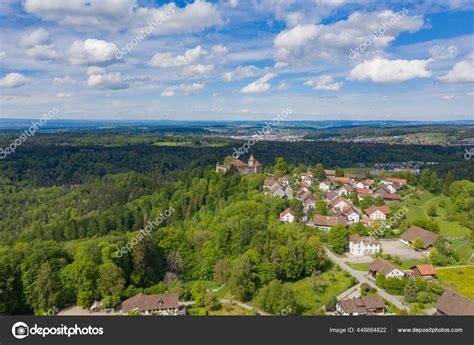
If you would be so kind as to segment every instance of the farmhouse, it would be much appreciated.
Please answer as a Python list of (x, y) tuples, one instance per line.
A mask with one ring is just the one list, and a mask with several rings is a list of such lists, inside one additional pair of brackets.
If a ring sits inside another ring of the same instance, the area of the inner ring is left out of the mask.
[(167, 294), (147, 295), (140, 293), (122, 302), (122, 312), (125, 314), (129, 312), (137, 312), (143, 315), (157, 314), (162, 315), (176, 315), (181, 314), (185, 311), (181, 310), (180, 312), (178, 294)]
[(284, 222), (285, 223), (291, 223), (296, 219), (296, 215), (292, 209), (291, 208), (287, 208), (287, 209), (280, 213), (280, 221)]
[(422, 265), (417, 265), (411, 268), (412, 272), (415, 277), (421, 277), (426, 280), (430, 280), (435, 278), (436, 276), (436, 271), (434, 267), (430, 264), (424, 264)]
[(377, 253), (381, 251), (380, 241), (371, 237), (365, 236), (361, 236), (357, 234), (354, 234), (349, 237), (349, 253), (355, 256), (370, 255)]
[(435, 241), (438, 237), (438, 235), (432, 232), (426, 230), (417, 226), (411, 226), (408, 230), (403, 233), (400, 238), (401, 242), (407, 245), (412, 245), (418, 238), (421, 242), (421, 247), (418, 249), (426, 250), (433, 246)]
[(363, 296), (356, 298), (341, 300), (336, 306), (336, 311), (341, 315), (347, 315), (356, 316), (360, 315), (383, 314), (385, 311), (385, 304), (383, 300), (380, 296), (376, 295), (374, 296)]
[(317, 228), (318, 228), (322, 230), (329, 230), (334, 226), (340, 224), (346, 226), (347, 222), (346, 218), (340, 217), (331, 216), (315, 215), (313, 219), (313, 225)]
[(474, 315), (474, 301), (455, 292), (451, 290), (447, 289), (443, 294), (438, 300), (436, 306), (438, 316), (439, 315)]
[(371, 206), (364, 211), (367, 216), (372, 220), (385, 220), (387, 216), (390, 212), (389, 208), (385, 206)]
[(221, 164), (217, 161), (216, 168), (216, 172), (221, 172), (236, 171), (242, 176), (247, 175), (251, 175), (257, 173), (263, 172), (263, 164), (259, 162), (255, 159), (253, 155), (251, 155), (247, 164), (238, 159), (236, 159), (227, 164)]
[(368, 273), (369, 277), (375, 279), (378, 273), (384, 274), (383, 275), (387, 278), (401, 278), (405, 276), (404, 272), (397, 268), (392, 264), (380, 258), (373, 261), (369, 264), (369, 269)]

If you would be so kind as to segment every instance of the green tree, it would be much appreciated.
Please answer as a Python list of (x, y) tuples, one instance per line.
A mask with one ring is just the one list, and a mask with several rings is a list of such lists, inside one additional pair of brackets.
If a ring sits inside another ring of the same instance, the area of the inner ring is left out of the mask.
[(194, 283), (191, 290), (191, 291), (193, 299), (195, 302), (196, 306), (201, 307), (205, 305), (206, 289), (204, 283), (199, 280), (195, 282)]
[(99, 266), (99, 276), (97, 281), (97, 285), (99, 293), (104, 297), (108, 295), (120, 295), (125, 287), (125, 280), (123, 276), (123, 272), (121, 268), (116, 265), (112, 263), (107, 263)]
[(257, 276), (253, 271), (252, 263), (251, 263), (249, 258), (244, 255), (238, 258), (233, 265), (229, 283), (231, 291), (237, 298), (243, 301), (247, 301), (252, 298), (257, 288), (256, 282)]
[(348, 231), (345, 226), (339, 224), (331, 228), (328, 235), (329, 244), (331, 245), (333, 251), (338, 254), (343, 254), (347, 245)]
[(259, 292), (255, 300), (256, 304), (268, 312), (279, 315), (293, 315), (298, 313), (298, 307), (294, 295), (293, 290), (287, 285), (283, 284), (278, 280), (273, 280), (267, 285), (262, 288)]
[(452, 184), (455, 180), (452, 171), (448, 171), (448, 172), (445, 176), (442, 189), (443, 194), (448, 195), (450, 194), (450, 188)]
[(418, 290), (416, 283), (414, 279), (410, 279), (405, 287), (404, 292), (404, 299), (407, 303), (411, 303), (416, 301), (417, 300), (417, 296)]
[(314, 176), (318, 179), (321, 180), (326, 178), (326, 174), (325, 173), (323, 164), (319, 163), (317, 163), (314, 168), (313, 171)]
[(333, 296), (326, 302), (325, 309), (327, 311), (332, 312), (336, 310), (337, 300), (335, 296)]
[(416, 238), (415, 241), (412, 242), (412, 247), (416, 249), (420, 249), (423, 248), (423, 243), (421, 239), (420, 238)]

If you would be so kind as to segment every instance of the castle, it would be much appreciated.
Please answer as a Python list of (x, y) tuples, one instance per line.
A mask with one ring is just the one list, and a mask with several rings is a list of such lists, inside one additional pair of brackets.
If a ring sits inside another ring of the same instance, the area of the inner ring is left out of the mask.
[(245, 163), (238, 159), (234, 159), (234, 160), (227, 164), (221, 164), (217, 161), (216, 168), (216, 172), (227, 172), (233, 170), (237, 171), (241, 176), (247, 175), (251, 175), (257, 173), (263, 172), (263, 164), (256, 160), (252, 154), (247, 163)]

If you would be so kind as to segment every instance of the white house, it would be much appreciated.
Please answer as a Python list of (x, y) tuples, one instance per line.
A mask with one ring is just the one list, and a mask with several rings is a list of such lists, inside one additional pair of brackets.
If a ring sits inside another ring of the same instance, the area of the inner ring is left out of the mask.
[(349, 253), (355, 256), (372, 255), (381, 252), (381, 246), (380, 241), (371, 237), (365, 236), (359, 236), (358, 234), (354, 234), (349, 237)]
[(301, 181), (305, 183), (310, 186), (311, 186), (314, 179), (314, 177), (312, 173), (310, 172), (306, 173), (303, 173), (300, 175), (301, 179)]
[(355, 186), (356, 188), (360, 188), (371, 189), (374, 184), (375, 181), (370, 179), (365, 179), (365, 180), (358, 182)]
[(343, 211), (345, 208), (352, 207), (352, 204), (346, 199), (340, 196), (339, 196), (331, 202), (331, 206), (333, 209)]
[(319, 184), (319, 189), (325, 192), (328, 192), (329, 191), (331, 186), (330, 183), (331, 182), (325, 181), (321, 181)]
[(365, 214), (372, 220), (385, 220), (390, 212), (389, 208), (385, 206), (372, 206), (365, 210)]
[(287, 208), (282, 212), (280, 214), (280, 221), (284, 222), (285, 223), (290, 223), (294, 222), (296, 218), (296, 214), (294, 212), (291, 208)]
[(369, 264), (369, 271), (368, 273), (369, 277), (375, 279), (378, 273), (383, 274), (387, 278), (401, 278), (405, 276), (405, 272), (402, 271), (392, 264), (380, 258), (373, 261)]

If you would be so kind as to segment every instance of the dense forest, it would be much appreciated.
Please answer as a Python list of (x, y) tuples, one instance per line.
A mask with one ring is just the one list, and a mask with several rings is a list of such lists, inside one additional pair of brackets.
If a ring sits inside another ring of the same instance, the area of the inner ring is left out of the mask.
[[(233, 174), (219, 174), (214, 171), (214, 163), (232, 153), (232, 145), (220, 147), (158, 147), (141, 143), (112, 146), (87, 144), (75, 145), (47, 144), (47, 137), (41, 137), (42, 145), (26, 144), (15, 154), (0, 162), (0, 314), (32, 313), (41, 314), (51, 309), (74, 305), (89, 307), (93, 300), (102, 300), (105, 306), (116, 306), (120, 301), (141, 291), (146, 293), (177, 292), (183, 300), (193, 299), (200, 305), (212, 306), (215, 301), (206, 291), (208, 282), (228, 286), (233, 296), (242, 301), (253, 301), (272, 314), (289, 305), (292, 313), (300, 313), (302, 307), (296, 302), (292, 291), (283, 283), (311, 277), (316, 287), (320, 282), (320, 273), (328, 270), (331, 264), (324, 253), (323, 244), (329, 238), (300, 223), (280, 224), (278, 214), (289, 206), (299, 209), (295, 202), (263, 195), (260, 190), (265, 174), (243, 177)], [(260, 143), (255, 146), (254, 154), (267, 165), (267, 171), (278, 173), (292, 173), (319, 162), (329, 167), (348, 167), (360, 162), (402, 161), (411, 159), (438, 161), (453, 165), (463, 155), (456, 149), (425, 147), (404, 147), (300, 142), (296, 143)], [(463, 171), (456, 170), (444, 176), (426, 171), (413, 182), (434, 193), (447, 193), (456, 207), (453, 214), (472, 227), (472, 183), (467, 181), (454, 182)], [(117, 255), (117, 249), (124, 248), (148, 224), (154, 224), (150, 232), (122, 255)], [(272, 166), (278, 156), (285, 157)], [(466, 174), (473, 174), (466, 166)]]

